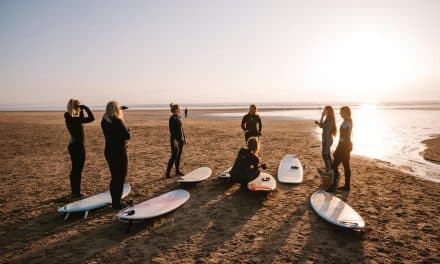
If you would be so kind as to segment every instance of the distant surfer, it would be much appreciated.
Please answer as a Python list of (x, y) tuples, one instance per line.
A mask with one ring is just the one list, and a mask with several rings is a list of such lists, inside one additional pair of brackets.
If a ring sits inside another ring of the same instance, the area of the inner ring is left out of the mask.
[[(262, 124), (260, 116), (257, 113), (257, 109), (256, 105), (252, 104), (249, 107), (248, 115), (247, 113), (242, 119), (241, 126), (241, 127), (245, 133), (245, 141), (247, 142), (250, 137), (257, 137), (261, 136)], [(257, 127), (258, 124), (258, 129)]]
[(339, 142), (335, 151), (333, 155), (334, 159), (332, 163), (332, 182), (331, 186), (326, 191), (333, 192), (336, 190), (338, 183), (340, 175), (338, 169), (339, 164), (342, 163), (344, 168), (345, 185), (338, 189), (349, 191), (350, 189), (350, 180), (351, 176), (350, 161), (350, 154), (352, 150), (352, 144), (351, 137), (353, 125), (350, 108), (347, 106), (343, 106), (340, 110), (340, 114), (344, 121), (343, 122), (340, 127), (340, 135)]
[[(71, 199), (78, 199), (83, 198), (83, 194), (80, 193), (82, 171), (84, 166), (85, 160), (84, 136), (84, 132), (83, 123), (89, 123), (95, 120), (92, 112), (86, 105), (81, 105), (79, 101), (75, 99), (70, 99), (67, 104), (67, 111), (64, 115), (65, 121), (66, 126), (69, 132), (71, 137), (69, 142), (68, 149), (71, 158), (72, 166), (70, 174), (71, 194)], [(84, 116), (84, 111), (87, 112), (87, 117)]]
[[(260, 173), (260, 169), (259, 162), (260, 162), (259, 155), (259, 141), (257, 137), (250, 137), (247, 142), (247, 148), (241, 148), (239, 151), (233, 166), (230, 172), (231, 176), (231, 182), (240, 183), (243, 189), (247, 189), (247, 184), (251, 181), (258, 177)], [(261, 168), (266, 169), (266, 165), (262, 163)]]
[(105, 157), (110, 169), (111, 176), (110, 187), (110, 192), (112, 200), (112, 205), (113, 209), (119, 210), (125, 207), (125, 205), (121, 203), (121, 198), (123, 191), (123, 186), (127, 174), (128, 166), (127, 144), (131, 136), (129, 130), (124, 123), (123, 114), (123, 110), (117, 101), (111, 101), (106, 105), (106, 109), (101, 122), (101, 127), (105, 137)]
[(188, 110), (186, 107), (184, 111), (185, 118), (187, 118), (188, 114)]
[[(336, 127), (334, 109), (330, 106), (326, 106), (322, 112), (320, 121), (314, 121), (322, 130), (322, 155), (325, 165), (325, 173), (330, 173), (332, 169), (332, 160), (330, 150), (333, 143), (333, 138), (336, 134)], [(319, 173), (324, 173), (321, 169), (317, 169)]]
[(174, 163), (175, 166), (176, 176), (182, 176), (185, 174), (180, 171), (180, 164), (181, 156), (183, 148), (186, 143), (185, 133), (184, 132), (181, 117), (181, 112), (180, 108), (178, 104), (172, 104), (171, 102), (170, 107), (172, 114), (169, 119), (170, 142), (171, 150), (171, 156), (167, 164), (166, 177), (170, 177), (170, 173)]

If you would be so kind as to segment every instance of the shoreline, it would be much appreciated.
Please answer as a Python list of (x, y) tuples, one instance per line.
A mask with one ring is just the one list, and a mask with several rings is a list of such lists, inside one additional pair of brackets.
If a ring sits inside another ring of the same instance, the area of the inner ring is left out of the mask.
[[(73, 215), (66, 221), (55, 211), (65, 203), (69, 193), (69, 180), (70, 160), (67, 150), (68, 137), (62, 113), (29, 113), (23, 114), (0, 115), (0, 152), (3, 156), (0, 167), (3, 183), (0, 187), (0, 202), (3, 212), (0, 216), (0, 234), (3, 240), (0, 253), (0, 262), (17, 263), (65, 262), (70, 263), (122, 261), (164, 263), (227, 262), (312, 262), (316, 263), (423, 262), (434, 263), (440, 261), (438, 250), (440, 243), (436, 238), (440, 230), (439, 185), (383, 166), (381, 162), (358, 156), (352, 156), (352, 189), (349, 193), (337, 191), (336, 195), (345, 201), (363, 217), (367, 224), (363, 239), (352, 232), (339, 229), (325, 222), (310, 209), (309, 197), (319, 188), (327, 185), (329, 179), (319, 176), (315, 170), (323, 166), (319, 140), (310, 133), (314, 126), (308, 121), (266, 119), (262, 143), (261, 159), (268, 165), (267, 172), (275, 176), (279, 162), (285, 153), (296, 153), (304, 166), (304, 182), (298, 185), (279, 184), (276, 191), (268, 195), (240, 191), (237, 185), (227, 185), (216, 182), (215, 177), (233, 162), (239, 148), (245, 143), (237, 120), (194, 118), (184, 120), (188, 143), (184, 150), (182, 166), (185, 173), (203, 165), (213, 169), (213, 175), (195, 188), (188, 188), (192, 198), (175, 212), (150, 221), (148, 225), (138, 224), (133, 226), (132, 232), (126, 233), (126, 226), (114, 219), (115, 212), (108, 207), (91, 212), (85, 221), (82, 214)], [(182, 186), (178, 185), (175, 177), (165, 180), (163, 173), (169, 156), (168, 127), (168, 112), (141, 111), (126, 113), (126, 123), (133, 133), (128, 150), (130, 159), (127, 181), (132, 187), (132, 193), (126, 198), (133, 200), (135, 204)], [(103, 137), (100, 127), (102, 113), (96, 112), (96, 122), (85, 125), (87, 157), (82, 179), (82, 191), (89, 196), (108, 189), (109, 173), (103, 153)]]

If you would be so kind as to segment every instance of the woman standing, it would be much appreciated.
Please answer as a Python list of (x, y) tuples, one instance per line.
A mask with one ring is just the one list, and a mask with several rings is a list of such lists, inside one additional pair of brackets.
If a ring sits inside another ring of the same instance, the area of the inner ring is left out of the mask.
[[(249, 107), (249, 112), (243, 118), (241, 123), (241, 127), (245, 133), (245, 138), (246, 142), (251, 137), (257, 137), (261, 136), (262, 123), (260, 117), (257, 113), (256, 115), (257, 109), (256, 105), (252, 104)], [(258, 130), (257, 127), (257, 123), (258, 125)]]
[(180, 171), (180, 161), (183, 148), (186, 142), (184, 131), (182, 125), (181, 116), (181, 112), (180, 108), (178, 104), (170, 104), (170, 109), (172, 113), (169, 119), (170, 142), (171, 150), (171, 157), (168, 162), (166, 174), (167, 179), (170, 175), (173, 164), (175, 164), (176, 176), (182, 176), (185, 174)]
[(121, 198), (123, 190), (123, 185), (127, 174), (128, 164), (127, 146), (130, 135), (129, 131), (125, 125), (123, 119), (123, 112), (118, 102), (112, 101), (106, 105), (106, 110), (101, 123), (101, 127), (105, 137), (105, 157), (108, 163), (111, 172), (110, 191), (112, 199), (112, 207), (118, 211), (126, 206), (121, 203)]
[(345, 181), (345, 185), (339, 189), (350, 191), (350, 180), (351, 176), (350, 161), (350, 154), (352, 150), (352, 144), (351, 137), (353, 125), (350, 108), (347, 106), (345, 106), (340, 109), (340, 114), (344, 121), (343, 122), (340, 127), (340, 137), (338, 145), (334, 153), (334, 159), (332, 165), (333, 174), (331, 186), (326, 191), (333, 192), (336, 190), (338, 183), (340, 175), (338, 169), (339, 164), (342, 163), (344, 168)]
[[(70, 134), (71, 138), (68, 146), (68, 150), (71, 158), (72, 166), (70, 174), (71, 192), (71, 199), (78, 199), (83, 197), (80, 191), (82, 170), (84, 166), (85, 161), (84, 132), (83, 123), (89, 123), (95, 120), (92, 112), (88, 107), (84, 105), (80, 105), (79, 101), (75, 99), (70, 99), (67, 104), (67, 111), (64, 115), (66, 126)], [(87, 113), (87, 117), (84, 116), (84, 111), (88, 112)]]
[[(334, 111), (331, 106), (326, 106), (323, 111), (321, 117), (320, 121), (314, 121), (318, 126), (323, 129), (322, 132), (322, 155), (325, 165), (326, 173), (330, 173), (332, 168), (332, 161), (330, 151), (331, 147), (333, 143), (333, 138), (336, 134), (336, 128)], [(321, 173), (323, 172), (320, 169), (317, 170)]]

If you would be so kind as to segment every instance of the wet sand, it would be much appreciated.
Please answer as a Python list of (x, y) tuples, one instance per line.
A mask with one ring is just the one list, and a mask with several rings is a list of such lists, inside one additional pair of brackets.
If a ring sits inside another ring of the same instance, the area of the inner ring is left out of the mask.
[(431, 139), (425, 140), (421, 143), (424, 143), (427, 147), (427, 148), (423, 153), (423, 157), (427, 160), (435, 163), (440, 164), (440, 135), (437, 135)]
[[(196, 187), (186, 187), (192, 196), (185, 205), (174, 212), (159, 218), (135, 225), (129, 233), (125, 233), (127, 225), (115, 220), (115, 212), (109, 207), (91, 212), (85, 221), (80, 214), (71, 216), (66, 222), (55, 210), (65, 203), (70, 192), (69, 178), (70, 160), (67, 150), (68, 136), (64, 123), (62, 112), (42, 112), (0, 113), (0, 176), (3, 183), (0, 187), (0, 237), (0, 263), (190, 263), (196, 262), (309, 263), (436, 263), (440, 262), (440, 240), (440, 185), (383, 166), (381, 161), (354, 156), (352, 160), (352, 188), (350, 193), (338, 191), (336, 195), (346, 201), (362, 215), (367, 225), (364, 235), (338, 228), (326, 223), (313, 212), (309, 204), (309, 198), (314, 191), (327, 184), (328, 179), (318, 175), (315, 170), (323, 166), (320, 143), (313, 133), (313, 121), (264, 119), (261, 159), (267, 164), (269, 174), (276, 175), (278, 164), (285, 153), (297, 154), (305, 167), (304, 183), (297, 185), (279, 184), (276, 191), (268, 195), (241, 191), (238, 186), (216, 182), (214, 177), (231, 165), (237, 152), (244, 142), (239, 119), (213, 118), (200, 115), (205, 111), (192, 111), (184, 123), (188, 143), (185, 147), (183, 157), (183, 169), (186, 173), (202, 165), (213, 168), (213, 176)], [(132, 187), (132, 192), (127, 198), (137, 203), (179, 187), (176, 178), (167, 179), (163, 178), (166, 163), (169, 157), (168, 126), (168, 111), (127, 111), (126, 122), (132, 133), (129, 148), (130, 161), (127, 181)], [(85, 126), (87, 158), (83, 174), (82, 191), (89, 195), (107, 190), (109, 182), (109, 170), (103, 155), (103, 137), (100, 127), (101, 113), (96, 113), (97, 121)]]

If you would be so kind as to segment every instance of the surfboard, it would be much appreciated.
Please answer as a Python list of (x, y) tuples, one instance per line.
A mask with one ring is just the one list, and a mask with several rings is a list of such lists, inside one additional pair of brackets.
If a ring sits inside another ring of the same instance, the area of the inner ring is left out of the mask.
[(328, 222), (340, 227), (351, 229), (363, 229), (365, 226), (365, 222), (359, 214), (351, 207), (346, 203), (337, 197), (329, 193), (322, 190), (318, 190), (312, 195), (310, 199), (311, 205), (315, 212), (321, 217)]
[(206, 167), (202, 167), (197, 169), (196, 169), (185, 175), (181, 177), (179, 177), (177, 181), (179, 182), (192, 183), (199, 182), (205, 180), (211, 176), (212, 172), (212, 171), (210, 168)]
[(264, 172), (260, 172), (260, 174), (257, 178), (252, 181), (251, 180), (248, 184), (248, 189), (251, 191), (272, 191), (276, 189), (276, 181), (274, 177), (269, 174)]
[(230, 179), (231, 177), (230, 172), (232, 169), (232, 167), (230, 167), (224, 171), (220, 174), (218, 176), (219, 179)]
[[(59, 208), (57, 212), (65, 214), (64, 221), (69, 217), (70, 213), (83, 212), (85, 213), (84, 219), (87, 218), (89, 211), (92, 210), (104, 207), (111, 204), (112, 202), (110, 191), (100, 193), (80, 200), (67, 204)], [(129, 184), (124, 184), (121, 199), (127, 196), (131, 192), (131, 188)]]
[(177, 189), (140, 203), (131, 207), (124, 209), (118, 213), (117, 218), (122, 222), (127, 222), (131, 221), (142, 220), (159, 216), (163, 215), (176, 209), (181, 206), (189, 200), (190, 196), (189, 192), (185, 190), (181, 189)]
[(303, 170), (302, 165), (299, 159), (296, 155), (288, 154), (286, 154), (281, 161), (278, 170), (278, 181), (282, 183), (301, 183), (303, 180)]

